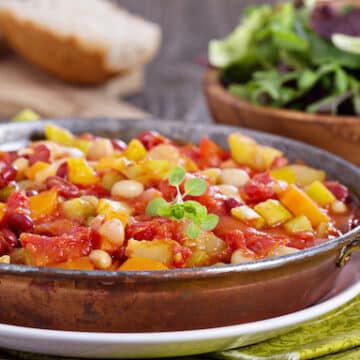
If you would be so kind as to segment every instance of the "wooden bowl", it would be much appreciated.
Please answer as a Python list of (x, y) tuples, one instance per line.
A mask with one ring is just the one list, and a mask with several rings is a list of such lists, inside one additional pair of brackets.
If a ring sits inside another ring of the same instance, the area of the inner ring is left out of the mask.
[(298, 111), (257, 106), (232, 95), (223, 87), (219, 80), (219, 71), (211, 69), (206, 72), (203, 83), (205, 94), (210, 112), (215, 122), (245, 127), (290, 137), (323, 148), (344, 158), (360, 166), (360, 117), (352, 116), (339, 116), (312, 114)]

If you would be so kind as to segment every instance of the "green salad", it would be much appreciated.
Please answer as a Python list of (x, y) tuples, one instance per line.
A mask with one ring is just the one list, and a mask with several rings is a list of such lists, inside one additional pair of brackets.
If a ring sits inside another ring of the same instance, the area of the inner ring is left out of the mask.
[(252, 6), (247, 8), (239, 26), (224, 39), (211, 41), (209, 45), (209, 61), (211, 65), (220, 69), (220, 78), (223, 85), (234, 95), (258, 105), (292, 109), (314, 113), (323, 113), (353, 115), (360, 115), (360, 9), (349, 6), (335, 8), (330, 4), (315, 5), (313, 1), (302, 3), (285, 3), (272, 6), (268, 5)]

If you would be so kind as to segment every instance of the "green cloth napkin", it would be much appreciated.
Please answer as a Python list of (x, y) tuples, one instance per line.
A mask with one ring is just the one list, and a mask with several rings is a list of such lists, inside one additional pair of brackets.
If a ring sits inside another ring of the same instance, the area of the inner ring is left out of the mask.
[[(303, 325), (288, 333), (272, 339), (253, 345), (236, 349), (202, 355), (181, 358), (184, 360), (199, 360), (214, 359), (237, 360), (306, 360), (310, 359), (329, 360), (360, 360), (360, 294), (357, 298), (345, 305), (316, 320)], [(62, 358), (18, 352), (9, 350), (6, 354), (11, 355), (11, 357), (0, 354), (0, 359), (49, 360), (61, 359)]]

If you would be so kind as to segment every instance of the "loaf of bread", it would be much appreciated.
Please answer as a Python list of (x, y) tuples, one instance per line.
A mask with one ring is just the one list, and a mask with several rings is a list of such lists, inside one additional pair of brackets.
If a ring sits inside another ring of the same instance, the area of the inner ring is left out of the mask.
[(29, 61), (66, 81), (81, 84), (94, 84), (102, 82), (115, 75), (131, 71), (142, 66), (151, 60), (158, 50), (161, 40), (161, 31), (159, 26), (134, 15), (106, 0), (0, 0), (0, 29), (9, 45)]

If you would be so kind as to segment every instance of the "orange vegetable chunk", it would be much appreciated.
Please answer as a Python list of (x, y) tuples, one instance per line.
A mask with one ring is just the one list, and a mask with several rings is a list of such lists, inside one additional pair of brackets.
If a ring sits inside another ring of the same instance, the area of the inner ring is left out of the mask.
[(311, 223), (314, 227), (318, 226), (321, 222), (329, 222), (330, 220), (326, 214), (322, 212), (318, 205), (304, 192), (295, 185), (290, 185), (280, 197), (281, 203), (287, 207), (291, 212), (297, 216), (301, 215), (305, 215), (309, 219)]
[(36, 175), (39, 171), (41, 171), (50, 166), (49, 164), (41, 161), (38, 161), (25, 171), (25, 176), (31, 180), (34, 180)]
[(35, 220), (49, 215), (53, 213), (56, 209), (58, 201), (58, 195), (57, 191), (54, 187), (53, 189), (43, 192), (37, 195), (33, 196), (29, 198), (29, 206), (31, 213), (31, 217)]
[(138, 258), (134, 257), (127, 260), (119, 267), (120, 272), (121, 271), (139, 271), (144, 270), (142, 271), (157, 270), (168, 270), (168, 267), (162, 263), (158, 261), (146, 258)]
[(74, 270), (93, 270), (95, 269), (88, 256), (84, 256), (86, 257), (81, 257), (77, 259), (68, 261), (55, 265), (54, 267), (58, 268)]

